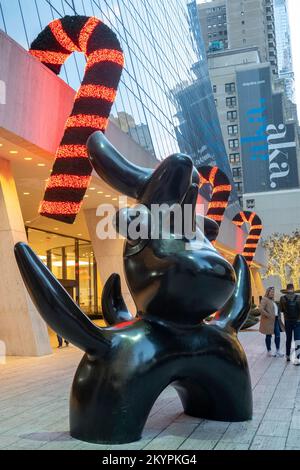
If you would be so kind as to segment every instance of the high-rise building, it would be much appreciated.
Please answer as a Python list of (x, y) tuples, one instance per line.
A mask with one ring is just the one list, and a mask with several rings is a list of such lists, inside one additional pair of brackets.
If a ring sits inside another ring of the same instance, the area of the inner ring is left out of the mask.
[[(207, 52), (223, 50), (228, 48), (227, 10), (226, 0), (215, 0), (212, 2), (198, 4), (198, 12), (196, 7), (193, 12), (194, 16), (192, 21), (200, 23), (202, 36)], [(193, 1), (190, 5), (196, 4)], [(191, 5), (189, 9), (193, 9)]]
[(288, 4), (286, 0), (274, 0), (274, 6), (276, 37), (277, 48), (278, 68), (279, 77), (284, 79), (286, 93), (289, 99), (294, 102), (295, 98), (294, 96), (295, 90), (293, 65), (291, 47), (290, 28), (288, 10)]
[(275, 28), (273, 0), (213, 0), (210, 2), (200, 3), (198, 6), (198, 17), (201, 25), (201, 29), (207, 52), (212, 53), (226, 49), (234, 49), (245, 48), (255, 46), (258, 48), (262, 62), (270, 62), (274, 75), (278, 73), (277, 62)]
[(132, 116), (125, 112), (119, 112), (116, 118), (112, 114), (109, 119), (116, 124), (121, 130), (127, 134), (137, 143), (147, 151), (154, 155), (155, 155), (154, 149), (151, 136), (149, 128), (145, 123), (137, 124)]
[(227, 18), (228, 26), (229, 48), (234, 49), (252, 46), (257, 46), (259, 51), (262, 62), (270, 62), (272, 71), (275, 76), (278, 72), (276, 47), (275, 26), (273, 0), (229, 0), (227, 3)]
[(250, 47), (242, 49), (222, 51), (217, 54), (208, 54), (208, 65), (213, 88), (214, 96), (226, 149), (232, 172), (235, 188), (242, 205), (242, 196), (244, 189), (242, 159), (241, 134), (240, 123), (239, 100), (236, 75), (238, 70), (246, 66), (251, 67), (256, 67), (260, 61), (258, 47)]

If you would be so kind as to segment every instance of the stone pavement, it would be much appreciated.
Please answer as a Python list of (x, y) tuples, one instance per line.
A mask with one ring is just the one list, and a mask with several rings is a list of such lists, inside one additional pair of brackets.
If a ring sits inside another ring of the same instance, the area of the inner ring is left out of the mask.
[[(182, 406), (174, 390), (170, 387), (160, 396), (153, 408), (144, 431), (143, 439), (136, 443), (110, 447), (112, 449), (181, 450), (222, 449), (300, 449), (300, 368), (286, 363), (284, 358), (270, 358), (266, 356), (264, 348), (264, 338), (256, 331), (249, 331), (240, 334), (240, 339), (246, 349), (251, 372), (254, 400), (254, 416), (252, 421), (241, 423), (216, 422), (185, 416), (182, 412)], [(8, 358), (7, 365), (0, 365), (0, 449), (86, 449), (107, 450), (109, 447), (85, 443), (71, 438), (68, 432), (68, 405), (71, 383), (82, 353), (74, 347), (59, 349), (53, 355), (40, 358)]]

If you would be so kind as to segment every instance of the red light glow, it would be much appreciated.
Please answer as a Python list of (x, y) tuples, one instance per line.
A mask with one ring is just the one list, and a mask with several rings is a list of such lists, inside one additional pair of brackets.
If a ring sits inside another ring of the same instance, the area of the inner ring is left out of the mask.
[(93, 98), (102, 99), (110, 102), (113, 103), (116, 97), (116, 90), (113, 88), (111, 88), (99, 85), (95, 85), (89, 84), (91, 85), (82, 85), (79, 90), (76, 96), (76, 98)]
[(69, 53), (76, 51), (80, 52), (80, 49), (78, 48), (67, 34), (63, 28), (61, 21), (58, 19), (59, 20), (55, 20), (48, 25), (51, 30), (58, 43), (67, 50), (71, 52)]
[(122, 68), (124, 65), (124, 58), (123, 53), (117, 50), (104, 49), (100, 49), (95, 51), (88, 56), (88, 61), (86, 65), (86, 70), (90, 69), (92, 67), (96, 64), (103, 62), (111, 62), (120, 65)]
[(101, 21), (94, 17), (90, 17), (85, 24), (82, 29), (80, 33), (79, 40), (79, 45), (82, 52), (86, 53), (88, 41), (95, 29), (101, 22)]

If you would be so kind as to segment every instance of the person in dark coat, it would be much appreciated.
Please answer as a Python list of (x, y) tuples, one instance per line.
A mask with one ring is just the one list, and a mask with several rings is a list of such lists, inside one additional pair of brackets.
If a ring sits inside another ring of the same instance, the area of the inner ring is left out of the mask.
[(286, 336), (286, 359), (289, 363), (290, 360), (291, 344), (294, 335), (296, 357), (294, 361), (294, 365), (300, 365), (300, 297), (296, 293), (293, 284), (288, 284), (286, 290), (282, 291), (285, 295), (280, 298), (280, 308), (284, 315), (285, 322)]
[[(63, 344), (63, 338), (61, 337), (57, 334), (58, 346), (58, 348), (62, 348)], [(69, 342), (66, 340), (64, 340), (66, 347), (70, 346), (69, 345)]]
[(268, 356), (272, 356), (271, 348), (271, 344), (272, 334), (274, 336), (276, 351), (273, 355), (275, 357), (283, 357), (283, 355), (280, 351), (280, 333), (284, 331), (284, 325), (281, 319), (280, 311), (275, 301), (274, 302), (275, 291), (274, 287), (269, 287), (266, 291), (265, 296), (263, 297), (259, 306), (259, 310), (261, 315), (260, 320), (260, 325), (259, 330), (262, 334), (266, 335), (265, 340), (267, 351)]

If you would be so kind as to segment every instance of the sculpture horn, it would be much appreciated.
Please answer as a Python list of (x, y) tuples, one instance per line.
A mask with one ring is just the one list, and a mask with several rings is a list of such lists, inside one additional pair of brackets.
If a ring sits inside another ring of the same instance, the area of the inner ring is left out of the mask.
[(246, 260), (242, 255), (236, 255), (233, 265), (235, 270), (237, 279), (234, 293), (222, 309), (216, 314), (215, 318), (211, 323), (223, 328), (224, 329), (232, 328), (237, 331), (239, 330), (246, 320), (251, 308), (252, 298), (251, 287), (250, 272)]
[(30, 247), (24, 243), (18, 243), (15, 247), (15, 256), (24, 282), (32, 300), (40, 314), (49, 326), (58, 334), (76, 346), (90, 354), (105, 352), (110, 348), (110, 344), (109, 331), (97, 327), (81, 310), (46, 266), (40, 260)]
[(138, 199), (142, 191), (153, 172), (153, 170), (140, 167), (131, 163), (112, 145), (102, 132), (97, 131), (88, 139), (87, 144), (90, 161), (98, 175), (108, 184), (123, 194), (133, 198)]
[(122, 295), (121, 288), (121, 282), (119, 274), (113, 273), (107, 280), (103, 289), (101, 301), (102, 307), (102, 313), (105, 320), (108, 325), (115, 325), (123, 322), (127, 322), (133, 320), (134, 318), (128, 310)]

